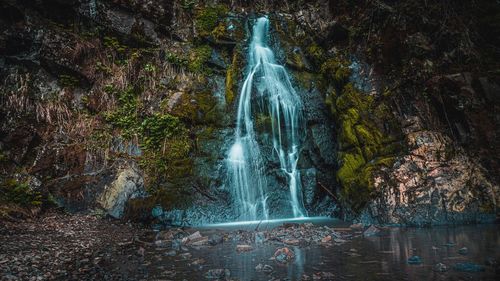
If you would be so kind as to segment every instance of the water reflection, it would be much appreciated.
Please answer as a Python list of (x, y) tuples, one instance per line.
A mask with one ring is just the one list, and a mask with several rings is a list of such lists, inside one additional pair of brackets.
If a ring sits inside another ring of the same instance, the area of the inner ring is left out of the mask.
[[(498, 266), (486, 265), (485, 260), (500, 260), (500, 227), (496, 224), (475, 226), (420, 228), (395, 228), (384, 231), (381, 235), (367, 238), (361, 236), (341, 245), (327, 247), (318, 245), (288, 247), (295, 252), (295, 259), (288, 264), (284, 265), (270, 259), (278, 248), (285, 247), (282, 243), (270, 241), (263, 244), (253, 244), (254, 249), (250, 252), (238, 253), (235, 248), (239, 241), (227, 241), (214, 247), (202, 248), (193, 252), (193, 259), (204, 258), (207, 262), (195, 272), (186, 261), (177, 260), (175, 266), (179, 273), (179, 280), (204, 280), (204, 274), (211, 268), (228, 268), (231, 272), (231, 278), (235, 280), (271, 280), (275, 279), (288, 280), (304, 280), (304, 275), (311, 280), (321, 275), (322, 280), (496, 280), (500, 273)], [(468, 262), (484, 266), (486, 271), (477, 273), (464, 273), (453, 270), (453, 265), (461, 262)], [(433, 266), (438, 263), (446, 264), (451, 270), (443, 273), (433, 272)], [(423, 260), (421, 265), (409, 265), (407, 259), (416, 254)], [(273, 272), (266, 272), (255, 270), (258, 264), (273, 266)], [(468, 251), (466, 255), (459, 254), (458, 250), (463, 247), (467, 247)]]

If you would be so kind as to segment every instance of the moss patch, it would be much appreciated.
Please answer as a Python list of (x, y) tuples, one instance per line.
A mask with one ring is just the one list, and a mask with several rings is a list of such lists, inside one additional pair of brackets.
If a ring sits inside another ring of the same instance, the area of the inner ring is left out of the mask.
[(199, 9), (196, 13), (195, 18), (195, 26), (197, 31), (199, 35), (203, 37), (210, 36), (214, 30), (218, 25), (220, 19), (225, 17), (228, 11), (227, 7), (223, 5), (215, 5), (210, 7), (203, 7)]

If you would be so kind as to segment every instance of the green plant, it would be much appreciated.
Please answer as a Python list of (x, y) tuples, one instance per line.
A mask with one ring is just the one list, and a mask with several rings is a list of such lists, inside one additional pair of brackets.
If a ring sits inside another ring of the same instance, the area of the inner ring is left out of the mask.
[(79, 84), (79, 80), (76, 78), (72, 76), (63, 74), (59, 76), (59, 84), (63, 87), (69, 88), (73, 88), (77, 86)]
[(156, 71), (156, 66), (152, 64), (148, 63), (146, 65), (145, 63), (144, 70), (147, 72), (151, 72), (151, 73)]
[(201, 45), (203, 46), (196, 47), (192, 52), (190, 56), (188, 67), (189, 70), (193, 72), (201, 72), (206, 71), (209, 69), (205, 67), (205, 63), (210, 59), (212, 52), (212, 50), (210, 46), (206, 45)]
[(199, 10), (196, 15), (195, 20), (195, 25), (196, 29), (200, 36), (207, 36), (211, 35), (212, 31), (216, 28), (220, 18), (222, 18), (227, 14), (228, 10), (226, 6), (222, 5), (217, 5), (209, 7), (205, 7)]
[(107, 93), (112, 94), (118, 97), (118, 108), (114, 111), (105, 113), (105, 117), (106, 121), (119, 128), (122, 129), (122, 134), (126, 139), (130, 139), (134, 135), (137, 133), (138, 125), (139, 123), (138, 118), (139, 102), (137, 90), (132, 87), (128, 87), (125, 91), (119, 91), (111, 85), (106, 85), (104, 89)]
[(12, 178), (8, 178), (3, 180), (0, 184), (0, 201), (7, 203), (13, 203), (28, 207), (29, 206), (38, 206), (42, 204), (42, 196), (40, 192), (32, 190), (29, 185), (25, 182), (20, 182), (17, 180)]

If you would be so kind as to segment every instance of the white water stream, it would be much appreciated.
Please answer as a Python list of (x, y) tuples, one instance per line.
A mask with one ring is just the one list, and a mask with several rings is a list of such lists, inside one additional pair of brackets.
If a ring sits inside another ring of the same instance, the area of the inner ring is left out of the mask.
[(248, 56), (248, 72), (243, 84), (239, 98), (235, 139), (228, 156), (229, 170), (232, 181), (232, 192), (240, 220), (269, 220), (268, 198), (267, 194), (271, 188), (278, 187), (269, 187), (266, 180), (262, 156), (254, 126), (254, 115), (259, 114), (269, 116), (272, 130), (268, 133), (272, 136), (273, 150), (279, 160), (281, 170), (286, 174), (289, 191), (289, 207), (294, 218), (300, 218), (306, 216), (303, 205), (300, 175), (297, 166), (301, 145), (299, 136), (305, 129), (302, 118), (302, 102), (292, 86), (289, 76), (284, 67), (276, 62), (273, 51), (268, 47), (269, 27), (269, 21), (267, 17), (260, 17), (254, 23)]

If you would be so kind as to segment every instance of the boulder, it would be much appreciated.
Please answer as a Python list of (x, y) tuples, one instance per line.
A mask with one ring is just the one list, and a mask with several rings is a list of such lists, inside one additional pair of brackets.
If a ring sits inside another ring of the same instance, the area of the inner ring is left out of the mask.
[(142, 175), (135, 169), (131, 167), (127, 167), (118, 171), (115, 179), (109, 186), (105, 186), (103, 191), (98, 201), (103, 209), (105, 209), (109, 215), (116, 218), (120, 218), (122, 217), (126, 202), (130, 199), (144, 195), (144, 181)]

